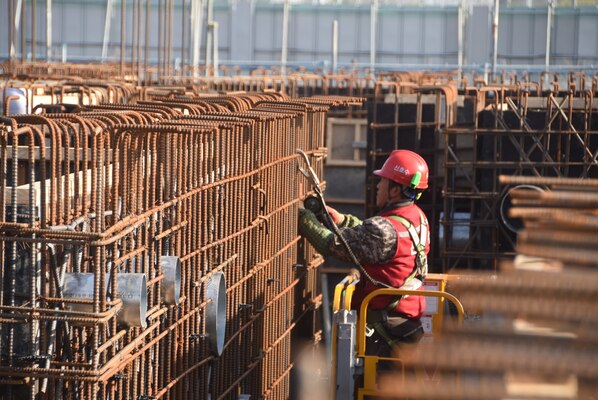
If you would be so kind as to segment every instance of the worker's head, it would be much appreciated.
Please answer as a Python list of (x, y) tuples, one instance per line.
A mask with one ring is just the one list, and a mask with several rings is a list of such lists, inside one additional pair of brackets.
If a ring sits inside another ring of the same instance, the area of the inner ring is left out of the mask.
[(390, 203), (404, 199), (417, 200), (421, 195), (422, 191), (428, 187), (428, 180), (429, 172), (428, 167), (424, 159), (414, 152), (407, 150), (394, 150), (390, 155), (380, 170), (375, 170), (373, 173), (381, 179), (377, 187), (377, 195), (376, 202), (377, 206), (381, 208)]

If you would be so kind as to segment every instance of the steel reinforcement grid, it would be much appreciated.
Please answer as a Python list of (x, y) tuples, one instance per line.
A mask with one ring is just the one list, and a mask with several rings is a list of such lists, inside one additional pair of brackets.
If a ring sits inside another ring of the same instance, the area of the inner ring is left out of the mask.
[[(480, 80), (457, 79), (456, 75), (413, 73), (383, 76), (375, 84), (374, 100), (368, 103), (368, 143), (366, 208), (367, 216), (375, 214), (376, 181), (370, 172), (380, 167), (393, 149), (404, 148), (418, 152), (425, 158), (430, 168), (429, 188), (419, 201), (430, 221), (430, 231), (433, 238), (429, 257), (431, 271), (448, 272), (457, 269), (478, 269), (497, 270), (500, 260), (514, 257), (517, 233), (522, 227), (521, 218), (510, 218), (511, 191), (519, 185), (500, 185), (499, 176), (545, 177), (586, 179), (598, 177), (598, 104), (595, 99), (598, 94), (598, 78), (572, 73), (561, 76), (557, 74), (543, 76), (546, 81), (529, 81), (529, 76), (502, 76), (500, 82), (490, 83)], [(541, 185), (524, 185), (527, 189), (538, 192), (547, 189)]]
[[(468, 314), (463, 324), (446, 319), (440, 335), (415, 347), (402, 349), (401, 355), (404, 370), (418, 372), (396, 377), (379, 390), (392, 394), (392, 398), (427, 399), (476, 399), (532, 398), (593, 399), (598, 391), (598, 338), (595, 327), (598, 320), (598, 297), (595, 289), (598, 284), (598, 236), (598, 179), (500, 175), (499, 186), (515, 186), (511, 193), (512, 205), (508, 215), (523, 219), (523, 227), (518, 233), (515, 259), (501, 263), (498, 271), (462, 271), (458, 278), (448, 281), (448, 290), (459, 298)], [(530, 190), (530, 186), (544, 187), (544, 191)]]
[(297, 148), (306, 151), (319, 175), (323, 170), (325, 117), (330, 107), (357, 104), (363, 99), (332, 97), (289, 98), (276, 93), (223, 95), (207, 97), (164, 95), (158, 91), (133, 105), (113, 104), (83, 105), (71, 113), (46, 113), (2, 118), (0, 129), (0, 291), (0, 399), (42, 398), (71, 399), (218, 399), (242, 397), (279, 399), (288, 398), (295, 346), (302, 338), (314, 344), (321, 336), (317, 313), (321, 303), (318, 269), (323, 259), (297, 235), (297, 212), (302, 200), (312, 188), (298, 170)]

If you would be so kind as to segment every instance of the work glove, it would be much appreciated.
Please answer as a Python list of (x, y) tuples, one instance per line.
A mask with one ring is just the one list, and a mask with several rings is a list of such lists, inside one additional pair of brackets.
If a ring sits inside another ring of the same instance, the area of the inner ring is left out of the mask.
[(344, 222), (345, 218), (344, 214), (339, 213), (338, 211), (333, 208), (329, 206), (325, 206), (332, 220), (336, 225), (340, 225)]
[(333, 235), (332, 232), (322, 225), (318, 220), (315, 214), (309, 210), (303, 208), (299, 208), (298, 228), (300, 234), (310, 242), (318, 252), (324, 255), (328, 255), (329, 251), (328, 247)]
[(299, 220), (298, 218), (299, 226), (299, 232), (304, 236), (308, 231), (317, 230), (321, 227), (321, 223), (318, 220), (315, 214), (311, 211), (307, 209), (303, 208), (299, 208)]

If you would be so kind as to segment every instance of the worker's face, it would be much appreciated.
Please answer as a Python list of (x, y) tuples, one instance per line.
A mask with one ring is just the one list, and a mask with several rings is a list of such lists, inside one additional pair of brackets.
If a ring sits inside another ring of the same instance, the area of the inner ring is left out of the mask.
[(380, 209), (386, 206), (390, 203), (394, 202), (399, 201), (403, 198), (400, 187), (394, 184), (390, 189), (390, 182), (387, 178), (382, 178), (377, 185), (376, 205)]
[(390, 199), (389, 188), (389, 180), (385, 178), (381, 178), (378, 184), (377, 183), (376, 205), (378, 208), (382, 208), (387, 205)]

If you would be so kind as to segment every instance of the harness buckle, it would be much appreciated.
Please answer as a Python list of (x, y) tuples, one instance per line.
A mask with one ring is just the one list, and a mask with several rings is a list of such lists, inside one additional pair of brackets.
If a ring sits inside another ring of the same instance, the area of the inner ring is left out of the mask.
[(365, 333), (366, 337), (370, 337), (374, 334), (375, 330), (374, 328), (370, 327), (370, 325), (368, 324), (366, 324), (365, 329)]

